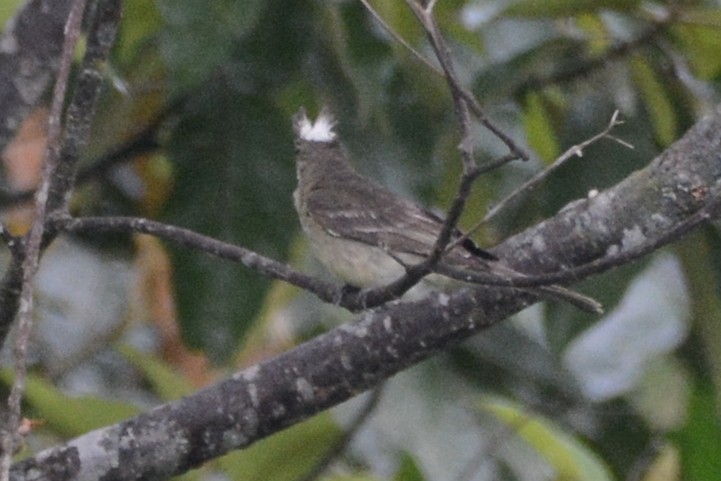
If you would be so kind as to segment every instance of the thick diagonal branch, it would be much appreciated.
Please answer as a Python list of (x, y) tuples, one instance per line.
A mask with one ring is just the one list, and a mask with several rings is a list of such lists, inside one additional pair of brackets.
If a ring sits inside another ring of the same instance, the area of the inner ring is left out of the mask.
[[(181, 400), (161, 406), (138, 417), (93, 432), (43, 452), (12, 467), (15, 480), (26, 479), (28, 475), (78, 480), (109, 479), (120, 481), (135, 479), (163, 479), (183, 472), (233, 449), (241, 448), (333, 406), (382, 382), (396, 373), (504, 319), (524, 305), (515, 294), (506, 290), (486, 288), (459, 291), (450, 295), (438, 294), (414, 303), (395, 303), (360, 315), (355, 321), (326, 333), (286, 353), (237, 374), (231, 378)], [(714, 114), (698, 122), (694, 128), (647, 167), (594, 198), (573, 203), (556, 216), (506, 241), (494, 250), (515, 268), (527, 272), (546, 272), (582, 264), (645, 242), (653, 241), (698, 212), (717, 204), (721, 195), (721, 163), (717, 160), (721, 147), (721, 105)], [(708, 213), (718, 219), (721, 214), (716, 208)]]

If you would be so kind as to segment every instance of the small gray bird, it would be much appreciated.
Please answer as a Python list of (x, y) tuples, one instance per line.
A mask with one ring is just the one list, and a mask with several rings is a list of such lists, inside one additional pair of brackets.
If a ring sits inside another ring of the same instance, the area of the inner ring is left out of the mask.
[[(443, 219), (414, 203), (393, 193), (377, 183), (357, 173), (336, 137), (333, 117), (324, 109), (314, 123), (309, 120), (303, 108), (294, 118), (298, 185), (294, 193), (294, 201), (303, 231), (308, 238), (314, 254), (324, 266), (343, 281), (360, 288), (375, 287), (391, 283), (404, 275), (406, 266), (421, 262), (430, 255), (443, 226)], [(463, 271), (489, 273), (505, 280), (524, 276), (513, 270), (466, 238), (446, 252), (434, 269), (434, 273), (424, 278), (418, 290), (441, 289), (462, 285)], [(601, 305), (592, 299), (557, 285), (549, 285), (522, 289), (543, 297), (555, 297), (592, 312), (601, 312)], [(463, 237), (462, 231), (456, 230), (452, 236), (451, 243)]]

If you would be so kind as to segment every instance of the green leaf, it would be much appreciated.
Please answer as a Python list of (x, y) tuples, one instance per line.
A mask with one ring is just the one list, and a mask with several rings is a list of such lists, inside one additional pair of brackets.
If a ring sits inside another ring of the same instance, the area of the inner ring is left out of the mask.
[[(63, 393), (50, 383), (38, 376), (30, 374), (27, 378), (25, 394), (25, 399), (36, 411), (35, 415), (47, 421), (47, 427), (60, 434), (67, 437), (77, 436), (101, 427), (113, 424), (132, 417), (139, 414), (140, 410), (131, 404), (88, 396), (71, 397)], [(14, 376), (11, 370), (3, 369), (0, 373), (0, 378), (7, 384), (12, 383)]]
[(693, 304), (693, 321), (694, 329), (698, 334), (698, 343), (703, 347), (706, 373), (714, 384), (717, 403), (721, 406), (721, 325), (718, 321), (721, 317), (721, 300), (718, 295), (721, 290), (721, 281), (719, 267), (721, 263), (721, 236), (716, 229), (703, 229), (690, 234), (677, 244), (675, 250), (680, 257), (683, 264), (685, 279), (689, 287)]
[(674, 109), (665, 87), (650, 64), (643, 57), (637, 56), (632, 59), (631, 63), (633, 78), (639, 89), (640, 94), (646, 106), (653, 125), (656, 138), (661, 146), (669, 146), (677, 137), (678, 125)]
[(684, 479), (695, 481), (716, 481), (721, 470), (721, 428), (718, 421), (718, 407), (715, 402), (712, 390), (704, 386), (697, 388), (692, 398), (688, 421), (684, 429), (677, 434), (678, 444), (682, 452)]
[(510, 16), (527, 17), (566, 17), (576, 15), (582, 13), (593, 12), (603, 9), (607, 9), (625, 11), (630, 11), (636, 9), (641, 0), (521, 0), (515, 2), (505, 10), (505, 14)]
[(402, 38), (412, 45), (417, 46), (419, 42), (423, 39), (425, 35), (422, 28), (412, 12), (406, 5), (401, 2), (375, 1), (370, 2), (383, 20)]
[(292, 481), (309, 472), (338, 440), (342, 433), (334, 421), (330, 413), (325, 412), (291, 428), (287, 429), (257, 443), (247, 449), (227, 455), (219, 460), (220, 466), (228, 477), (236, 481)]
[(220, 0), (209, 2), (202, 0), (185, 0), (181, 2), (169, 0), (158, 0), (156, 3), (165, 24), (159, 35), (161, 49), (166, 64), (171, 70), (173, 82), (182, 90), (192, 88), (228, 59), (236, 42), (248, 34), (256, 25), (267, 3), (262, 0)]
[[(292, 206), (292, 196), (295, 180), (290, 118), (261, 96), (245, 96), (212, 83), (187, 106), (188, 112), (175, 130), (169, 144), (169, 158), (176, 164), (175, 188), (166, 213), (167, 221), (224, 241), (238, 244), (276, 258), (285, 258), (297, 224), (296, 215)], [(239, 264), (220, 260), (189, 249), (173, 248), (174, 278), (184, 338), (192, 347), (201, 348), (216, 361), (223, 360), (232, 353), (247, 330), (254, 323), (270, 281), (266, 277)]]
[(424, 481), (425, 479), (416, 461), (413, 456), (406, 452), (402, 454), (399, 467), (392, 481)]
[(128, 345), (121, 345), (116, 348), (135, 368), (142, 372), (153, 388), (153, 392), (157, 394), (163, 400), (173, 400), (192, 393), (193, 388), (173, 367), (154, 356), (143, 353)]
[(721, 74), (721, 56), (719, 52), (721, 48), (721, 35), (719, 31), (721, 27), (721, 11), (707, 12), (708, 19), (718, 22), (718, 26), (677, 25), (671, 30), (681, 47), (681, 52), (688, 60), (695, 73), (702, 79), (709, 80), (716, 78)]
[(18, 7), (27, 3), (20, 0), (4, 0), (2, 8), (0, 8), (0, 25), (4, 26), (10, 18), (11, 16), (15, 14)]
[(565, 432), (558, 426), (542, 417), (526, 412), (519, 406), (507, 400), (496, 398), (484, 397), (478, 403), (478, 409), (491, 413), (504, 423), (519, 437), (531, 446), (556, 472), (556, 480), (589, 481), (609, 481), (613, 479), (609, 469), (599, 457), (580, 440)]
[(557, 137), (553, 127), (554, 123), (550, 112), (541, 94), (535, 91), (531, 91), (526, 96), (523, 114), (523, 122), (529, 144), (538, 155), (542, 159), (546, 162), (552, 162), (560, 154), (560, 150)]
[(140, 52), (151, 36), (157, 32), (162, 25), (162, 20), (160, 15), (156, 6), (156, 2), (149, 2), (146, 0), (127, 0), (124, 4), (124, 10), (119, 33), (115, 54), (122, 62), (129, 62)]

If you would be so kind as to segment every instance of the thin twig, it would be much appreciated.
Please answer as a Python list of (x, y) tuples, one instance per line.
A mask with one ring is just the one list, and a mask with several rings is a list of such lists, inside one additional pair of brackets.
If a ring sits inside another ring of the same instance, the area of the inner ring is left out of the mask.
[(603, 138), (607, 138), (616, 142), (630, 149), (634, 148), (632, 145), (610, 134), (613, 129), (624, 122), (618, 118), (619, 112), (615, 111), (609, 123), (601, 132), (582, 142), (569, 148), (550, 165), (536, 174), (489, 210), (488, 213), (463, 236), (454, 242), (449, 248), (451, 248), (473, 235), (484, 225), (495, 217), (513, 201), (521, 195), (526, 193), (533, 189), (549, 175), (560, 167), (573, 157), (582, 157), (585, 149)]
[(82, 217), (58, 219), (54, 220), (54, 228), (60, 232), (119, 233), (141, 233), (148, 234), (184, 247), (195, 249), (219, 258), (240, 263), (273, 279), (279, 279), (312, 292), (326, 302), (331, 302), (339, 297), (339, 289), (333, 284), (319, 280), (296, 271), (284, 264), (240, 246), (224, 242), (187, 229), (144, 218), (130, 217)]
[(64, 133), (64, 143), (56, 170), (53, 176), (48, 197), (48, 206), (51, 213), (67, 211), (70, 199), (75, 183), (81, 151), (87, 141), (94, 112), (104, 78), (103, 70), (113, 43), (120, 18), (122, 0), (107, 0), (96, 3), (94, 24), (89, 32), (85, 54), (75, 86), (74, 94), (67, 110), (67, 120)]
[(465, 280), (472, 283), (496, 285), (507, 285), (520, 288), (545, 286), (558, 283), (571, 283), (582, 279), (634, 261), (678, 239), (696, 227), (710, 220), (718, 217), (721, 206), (721, 198), (716, 198), (660, 236), (649, 242), (637, 246), (624, 249), (617, 253), (605, 256), (583, 265), (545, 274), (537, 274), (521, 277), (512, 278), (511, 282), (500, 284), (496, 283), (493, 275), (487, 273), (475, 272), (447, 268), (441, 273), (450, 277)]
[(9, 470), (16, 443), (16, 438), (21, 416), (21, 403), (25, 386), (27, 348), (32, 327), (33, 295), (34, 281), (39, 262), (42, 241), (45, 229), (45, 222), (50, 188), (60, 157), (62, 143), (61, 130), (61, 120), (64, 100), (75, 49), (80, 33), (86, 0), (74, 0), (65, 26), (65, 37), (58, 76), (54, 89), (51, 109), (48, 122), (48, 142), (45, 156), (41, 183), (36, 197), (35, 218), (26, 240), (25, 257), (22, 261), (22, 281), (18, 314), (18, 328), (15, 349), (15, 375), (8, 401), (9, 416), (3, 433), (2, 446), (3, 450), (0, 462), (0, 480), (5, 481), (9, 479)]
[(327, 281), (309, 276), (271, 258), (266, 257), (249, 249), (222, 241), (187, 229), (144, 218), (130, 217), (98, 217), (64, 218), (58, 217), (53, 220), (52, 228), (57, 232), (69, 232), (74, 233), (85, 232), (97, 234), (102, 233), (121, 233), (125, 234), (140, 233), (148, 234), (184, 247), (195, 249), (218, 258), (239, 263), (272, 279), (282, 280), (310, 292), (325, 302), (332, 303), (354, 312), (377, 306), (400, 297), (417, 283), (415, 276), (406, 275), (394, 283), (374, 289), (362, 290), (349, 290)]
[(282, 280), (312, 293), (325, 302), (333, 303), (350, 311), (355, 312), (379, 305), (398, 298), (418, 282), (411, 276), (404, 276), (394, 283), (380, 288), (358, 291), (348, 290), (326, 281), (312, 277), (295, 270), (284, 264), (243, 247), (221, 241), (187, 229), (143, 218), (131, 217), (95, 217), (73, 218), (54, 218), (53, 229), (58, 232), (121, 233), (141, 233), (148, 234), (185, 247), (194, 249), (222, 259), (240, 263), (249, 268), (265, 275), (272, 279)]
[[(486, 116), (479, 102), (469, 90), (459, 83), (456, 86), (458, 92), (465, 100), (470, 111), (477, 119), (480, 123), (500, 139), (508, 147), (512, 154), (510, 158), (506, 159), (504, 163), (515, 159), (528, 160), (530, 156), (516, 142), (499, 127)], [(390, 26), (370, 4), (368, 0), (360, 0), (369, 12), (381, 26), (388, 33), (403, 46), (411, 52), (412, 56), (418, 59), (435, 73), (442, 76), (446, 77), (446, 73), (444, 69), (439, 69), (415, 49), (397, 32)], [(409, 1), (407, 3), (417, 16), (416, 8), (423, 12), (423, 7)], [(432, 2), (427, 6), (428, 12), (432, 12), (435, 2)], [(424, 28), (428, 31), (427, 27), (424, 24)]]
[[(41, 195), (46, 203), (44, 221), (65, 211), (75, 183), (75, 176), (79, 157), (89, 135), (91, 122), (104, 77), (102, 69), (107, 63), (107, 59), (114, 40), (121, 14), (122, 0), (102, 0), (95, 3), (94, 17), (88, 29), (85, 53), (75, 84), (73, 95), (67, 106), (62, 133), (62, 142), (56, 145), (49, 141), (48, 149), (57, 149), (53, 154), (57, 160), (53, 166), (47, 193)], [(4, 343), (5, 339), (20, 306), (21, 284), (25, 274), (19, 262), (7, 270), (0, 286), (0, 344)], [(43, 229), (43, 237), (40, 247), (41, 251), (51, 242), (55, 234), (46, 224)], [(51, 113), (50, 122), (60, 123), (60, 116), (54, 119)], [(44, 168), (50, 168), (45, 163)]]
[[(105, 233), (121, 233), (125, 234), (140, 233), (148, 234), (184, 247), (195, 249), (218, 258), (237, 262), (272, 279), (282, 280), (310, 292), (323, 301), (333, 303), (350, 311), (355, 312), (377, 306), (398, 298), (418, 282), (413, 276), (405, 275), (396, 282), (380, 287), (358, 291), (348, 290), (333, 283), (309, 276), (273, 259), (264, 256), (244, 247), (224, 242), (187, 229), (144, 218), (130, 217), (87, 217), (71, 218), (54, 218), (51, 228), (57, 232), (79, 233), (84, 232), (96, 234)], [(489, 275), (475, 282), (501, 287), (517, 287), (512, 279)], [(409, 267), (410, 272), (420, 268), (422, 264)], [(528, 278), (523, 278), (526, 283)]]
[[(399, 297), (413, 285), (404, 277), (394, 283), (378, 288), (353, 292), (342, 289), (333, 284), (296, 271), (284, 264), (245, 248), (231, 244), (182, 228), (147, 219), (130, 217), (86, 217), (78, 218), (55, 219), (53, 227), (58, 231), (100, 233), (145, 233), (185, 247), (196, 249), (219, 258), (238, 262), (273, 279), (279, 279), (309, 291), (324, 301), (335, 303), (351, 311), (356, 311), (379, 305)], [(607, 256), (579, 267), (547, 274), (501, 277), (495, 274), (464, 270), (455, 270), (447, 265), (441, 274), (467, 282), (499, 287), (520, 288), (541, 287), (556, 283), (565, 283), (576, 281), (637, 259), (678, 238), (700, 224), (712, 218), (721, 201), (717, 200), (708, 204), (702, 209), (691, 215), (668, 232), (647, 244), (624, 250), (614, 255)]]
[(414, 13), (425, 30), (442, 69), (451, 94), (460, 129), (461, 141), (459, 148), (461, 155), (463, 171), (455, 198), (448, 212), (442, 228), (431, 253), (423, 263), (431, 270), (440, 260), (451, 240), (452, 235), (457, 231), (457, 224), (463, 211), (473, 183), (479, 173), (473, 157), (473, 141), (471, 131), (471, 122), (467, 102), (460, 93), (463, 89), (454, 68), (449, 49), (440, 31), (433, 15), (433, 1), (424, 8), (412, 0), (406, 0), (407, 5)]
[(419, 52), (415, 49), (383, 19), (370, 3), (368, 0), (360, 0), (361, 2), (369, 12), (388, 34), (390, 34), (393, 38), (410, 52), (413, 56), (419, 60), (434, 72), (439, 75), (443, 75), (443, 73), (437, 66), (433, 64)]

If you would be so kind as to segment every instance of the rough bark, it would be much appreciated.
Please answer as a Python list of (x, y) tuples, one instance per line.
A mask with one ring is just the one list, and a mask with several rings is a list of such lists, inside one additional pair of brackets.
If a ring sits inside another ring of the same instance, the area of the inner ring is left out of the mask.
[[(417, 303), (394, 303), (358, 316), (355, 320), (318, 337), (290, 351), (248, 369), (191, 396), (161, 406), (135, 418), (87, 434), (14, 465), (11, 479), (84, 480), (117, 480), (160, 479), (183, 472), (233, 449), (238, 449), (340, 403), (376, 385), (400, 371), (496, 323), (523, 307), (523, 302), (510, 291), (487, 288), (434, 295)], [(574, 202), (554, 217), (508, 240), (494, 251), (516, 267), (528, 272), (543, 272), (570, 267), (656, 240), (707, 205), (718, 205), (721, 194), (721, 106), (712, 115), (700, 121), (686, 135), (644, 169), (594, 197)], [(717, 208), (711, 215), (717, 219), (721, 214)]]

